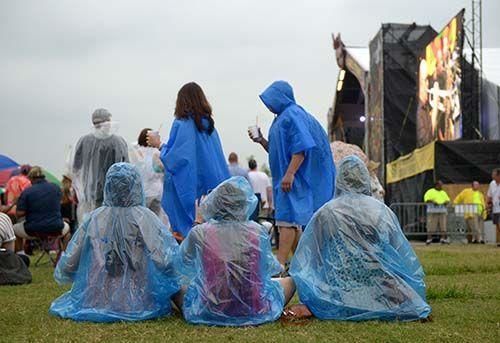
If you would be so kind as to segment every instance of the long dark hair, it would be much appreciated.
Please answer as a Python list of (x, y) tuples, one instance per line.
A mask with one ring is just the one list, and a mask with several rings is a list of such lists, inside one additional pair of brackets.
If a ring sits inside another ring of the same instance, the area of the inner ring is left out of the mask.
[(138, 137), (138, 143), (139, 145), (144, 147), (148, 147), (147, 140), (147, 135), (148, 131), (152, 131), (152, 129), (148, 128), (144, 128), (140, 133)]
[[(197, 129), (201, 132), (206, 130), (210, 135), (214, 130), (214, 121), (212, 115), (212, 109), (201, 87), (193, 81), (184, 85), (178, 92), (175, 111), (175, 117), (178, 119), (186, 119), (192, 116), (195, 122)], [(208, 120), (209, 124), (206, 129), (203, 124), (202, 118), (206, 118)]]

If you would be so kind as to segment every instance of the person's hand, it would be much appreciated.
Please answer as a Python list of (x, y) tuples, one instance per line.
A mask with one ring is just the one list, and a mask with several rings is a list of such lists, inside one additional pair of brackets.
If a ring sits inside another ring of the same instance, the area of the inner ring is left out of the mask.
[(254, 137), (251, 132), (250, 130), (247, 130), (249, 138), (253, 141), (257, 143), (261, 143), (263, 140), (263, 136), (261, 131), (259, 127), (259, 135), (258, 137)]
[(294, 175), (290, 173), (286, 173), (282, 180), (281, 185), (281, 187), (284, 192), (289, 192), (291, 191), (294, 180)]
[(148, 131), (147, 134), (147, 144), (152, 147), (159, 148), (161, 145), (161, 140), (159, 134), (156, 133), (152, 131)]
[(184, 240), (184, 236), (183, 238), (182, 234), (179, 233), (174, 231), (175, 232), (172, 232), (173, 237), (180, 243), (181, 242)]
[(204, 221), (200, 205), (204, 200), (205, 197), (203, 197), (198, 201), (197, 199), (195, 202), (195, 224), (199, 224), (204, 222)]

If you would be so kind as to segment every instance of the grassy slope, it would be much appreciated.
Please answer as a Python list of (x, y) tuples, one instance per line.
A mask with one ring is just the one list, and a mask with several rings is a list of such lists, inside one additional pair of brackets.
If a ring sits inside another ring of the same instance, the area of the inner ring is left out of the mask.
[(154, 321), (130, 324), (105, 324), (77, 323), (67, 320), (62, 320), (49, 316), (47, 310), (52, 300), (62, 293), (66, 288), (57, 286), (52, 279), (52, 268), (48, 266), (32, 267), (33, 283), (26, 286), (0, 287), (0, 342), (31, 341), (160, 341), (164, 342), (191, 341), (217, 342), (228, 341), (285, 341), (289, 342), (312, 341), (349, 341), (353, 342), (368, 341), (410, 341), (414, 342), (437, 341), (500, 342), (500, 249), (490, 246), (433, 246), (429, 247), (419, 246), (416, 250), (427, 273), (428, 296), (433, 310), (434, 321), (430, 323), (391, 323), (373, 322), (355, 323), (312, 320), (304, 325), (296, 325), (276, 323), (253, 328), (213, 328), (187, 325), (179, 315)]

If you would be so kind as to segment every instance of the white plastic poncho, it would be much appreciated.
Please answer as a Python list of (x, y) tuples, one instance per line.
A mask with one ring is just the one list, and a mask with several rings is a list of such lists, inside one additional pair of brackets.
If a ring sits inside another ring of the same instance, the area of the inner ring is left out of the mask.
[(129, 148), (129, 155), (130, 163), (136, 167), (141, 177), (144, 190), (146, 205), (148, 208), (158, 215), (164, 224), (170, 227), (168, 217), (162, 208), (161, 203), (163, 192), (163, 186), (164, 172), (163, 165), (160, 159), (160, 152), (157, 148), (141, 146), (137, 144), (132, 144)]
[(284, 304), (284, 291), (278, 281), (271, 280), (271, 276), (281, 272), (280, 264), (272, 253), (268, 234), (265, 228), (248, 219), (256, 206), (257, 200), (248, 181), (242, 177), (233, 177), (219, 185), (213, 192), (208, 195), (201, 208), (203, 216), (207, 222), (193, 228), (181, 245), (177, 267), (184, 278), (183, 283), (188, 286), (184, 299), (183, 312), (185, 318), (189, 323), (226, 326), (238, 326), (255, 325), (276, 320), (280, 317)]
[(73, 186), (77, 195), (78, 201), (77, 213), (79, 222), (82, 223), (86, 214), (102, 205), (103, 199), (103, 192), (106, 173), (111, 165), (118, 162), (128, 162), (128, 150), (126, 141), (121, 137), (115, 134), (117, 127), (116, 122), (106, 121), (106, 122), (95, 124), (93, 132), (80, 138), (74, 150), (69, 172), (72, 176)]
[(358, 157), (350, 156), (341, 161), (338, 171), (336, 186), (336, 198), (325, 205), (314, 215), (302, 236), (291, 264), (290, 272), (297, 286), (300, 301), (306, 305), (317, 318), (324, 319), (349, 320), (357, 321), (373, 319), (409, 321), (427, 317), (432, 310), (426, 302), (426, 290), (424, 280), (424, 272), (414, 251), (402, 232), (396, 216), (386, 205), (370, 196), (370, 177), (364, 164)]
[(141, 176), (147, 205), (149, 200), (157, 199), (156, 200), (161, 201), (163, 190), (163, 166), (161, 160), (159, 159), (160, 153), (159, 149), (151, 147), (145, 147), (137, 144), (130, 145), (129, 155), (130, 163), (135, 166)]
[(73, 283), (72, 289), (53, 302), (50, 308), (50, 313), (65, 318), (81, 321), (103, 322), (144, 320), (170, 314), (171, 310), (170, 297), (179, 290), (178, 277), (173, 267), (178, 251), (178, 245), (169, 231), (160, 221), (156, 215), (144, 206), (144, 198), (140, 176), (133, 166), (127, 163), (116, 163), (107, 172), (104, 196), (104, 205), (91, 213), (89, 217), (77, 231), (57, 265), (54, 275), (58, 283)]

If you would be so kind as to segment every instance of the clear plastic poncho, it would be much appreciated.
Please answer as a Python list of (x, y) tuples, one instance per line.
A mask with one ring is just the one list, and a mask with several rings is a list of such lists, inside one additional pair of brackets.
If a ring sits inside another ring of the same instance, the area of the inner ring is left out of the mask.
[(424, 281), (424, 272), (414, 251), (402, 232), (396, 217), (392, 211), (381, 202), (371, 197), (369, 174), (364, 164), (358, 157), (350, 156), (341, 161), (338, 171), (336, 187), (336, 198), (325, 205), (314, 215), (301, 238), (290, 268), (290, 272), (297, 286), (300, 301), (306, 305), (317, 318), (324, 319), (347, 320), (359, 321), (372, 319), (409, 321), (427, 317), (432, 310), (426, 302), (426, 289)]
[(163, 190), (163, 166), (160, 157), (160, 150), (153, 147), (146, 147), (136, 144), (132, 144), (129, 148), (129, 155), (130, 163), (136, 167), (141, 176), (147, 204), (149, 199), (154, 199), (161, 201)]
[(73, 283), (72, 289), (53, 302), (50, 308), (50, 314), (79, 321), (103, 322), (144, 320), (170, 314), (171, 310), (170, 297), (179, 290), (178, 277), (173, 268), (174, 260), (178, 252), (178, 245), (169, 231), (151, 211), (144, 206), (144, 196), (140, 176), (135, 168), (127, 163), (117, 163), (110, 168), (106, 177), (104, 205), (91, 213), (89, 217), (77, 231), (57, 265), (54, 276), (58, 284)]
[(72, 184), (77, 195), (78, 201), (77, 213), (79, 222), (82, 223), (88, 213), (102, 205), (104, 195), (103, 194), (106, 173), (111, 165), (118, 162), (128, 162), (128, 149), (126, 141), (120, 136), (116, 135), (117, 127), (117, 122), (109, 121), (94, 125), (93, 132), (80, 138), (75, 147), (70, 164), (70, 173), (72, 177)]
[(136, 167), (141, 177), (145, 196), (146, 206), (156, 214), (168, 228), (170, 227), (169, 220), (161, 205), (163, 190), (163, 186), (164, 172), (163, 165), (160, 159), (160, 152), (157, 148), (140, 146), (139, 144), (131, 144), (129, 147), (129, 155), (130, 163)]
[(257, 204), (257, 200), (248, 181), (242, 177), (234, 177), (222, 183), (209, 194), (201, 206), (203, 216), (207, 222), (193, 228), (181, 245), (177, 268), (184, 278), (183, 283), (188, 287), (184, 298), (183, 313), (188, 323), (225, 326), (237, 326), (256, 325), (276, 320), (280, 317), (284, 304), (284, 291), (278, 281), (271, 280), (271, 276), (281, 272), (281, 266), (272, 253), (268, 233), (262, 226), (248, 219)]

